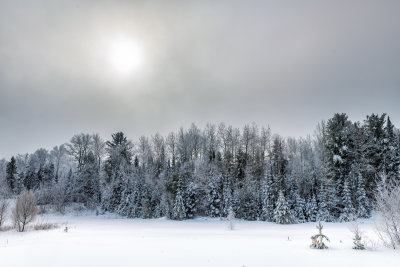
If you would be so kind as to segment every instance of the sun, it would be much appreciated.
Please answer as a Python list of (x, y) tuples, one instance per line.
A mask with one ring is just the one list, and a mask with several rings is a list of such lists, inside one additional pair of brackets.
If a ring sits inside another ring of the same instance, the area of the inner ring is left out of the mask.
[(141, 66), (143, 62), (143, 50), (139, 43), (132, 39), (125, 37), (121, 37), (112, 41), (109, 47), (108, 56), (110, 63), (115, 71), (121, 74), (126, 75), (130, 74), (138, 70)]

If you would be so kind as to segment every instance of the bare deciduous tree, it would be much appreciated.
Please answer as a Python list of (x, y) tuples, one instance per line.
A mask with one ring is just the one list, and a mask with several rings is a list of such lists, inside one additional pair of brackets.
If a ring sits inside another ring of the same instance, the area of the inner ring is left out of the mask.
[(32, 192), (30, 191), (24, 191), (18, 198), (14, 208), (12, 211), (12, 216), (14, 223), (15, 226), (19, 232), (23, 232), (25, 230), (25, 226), (29, 223), (33, 221), (37, 213), (37, 207), (36, 200)]
[(381, 175), (381, 180), (377, 190), (376, 199), (376, 211), (379, 216), (379, 220), (377, 224), (377, 228), (379, 236), (385, 245), (394, 249), (399, 248), (400, 246), (400, 184), (393, 181), (388, 181), (386, 175)]

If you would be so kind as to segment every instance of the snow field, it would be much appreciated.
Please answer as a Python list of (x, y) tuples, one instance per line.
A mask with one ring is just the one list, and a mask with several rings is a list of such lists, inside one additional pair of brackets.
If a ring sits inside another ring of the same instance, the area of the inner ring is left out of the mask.
[[(29, 266), (75, 266), (220, 266), (308, 266), (312, 265), (325, 266), (379, 266), (396, 267), (400, 266), (400, 254), (396, 251), (380, 247), (363, 251), (352, 250), (352, 234), (347, 223), (325, 223), (323, 232), (330, 238), (329, 249), (324, 251), (310, 249), (310, 237), (317, 232), (314, 223), (291, 225), (281, 225), (263, 222), (235, 221), (235, 230), (229, 231), (227, 220), (213, 219), (200, 219), (181, 221), (173, 221), (165, 219), (152, 219), (148, 220), (119, 218), (115, 216), (96, 216), (92, 215), (78, 216), (64, 216), (48, 215), (44, 220), (58, 223), (60, 228), (46, 231), (30, 231), (23, 233), (12, 231), (0, 233), (0, 267)], [(373, 222), (368, 220), (360, 223), (360, 228), (373, 243), (377, 243)], [(68, 232), (63, 231), (68, 226)]]

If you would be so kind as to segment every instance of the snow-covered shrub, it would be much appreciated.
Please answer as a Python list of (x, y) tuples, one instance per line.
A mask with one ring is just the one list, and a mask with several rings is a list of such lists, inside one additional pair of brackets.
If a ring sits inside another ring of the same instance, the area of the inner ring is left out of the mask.
[(26, 225), (34, 220), (38, 211), (35, 197), (31, 191), (24, 191), (18, 198), (15, 205), (14, 209), (12, 211), (12, 215), (13, 221), (15, 226), (19, 232), (23, 232), (25, 229)]
[(378, 234), (382, 242), (387, 246), (395, 249), (400, 247), (400, 184), (393, 181), (387, 181), (386, 175), (381, 175), (381, 181), (380, 181), (376, 195), (376, 204), (375, 209), (379, 217), (377, 225)]
[(42, 222), (41, 223), (37, 223), (33, 226), (34, 230), (48, 230), (53, 229), (58, 227), (58, 225), (54, 223)]

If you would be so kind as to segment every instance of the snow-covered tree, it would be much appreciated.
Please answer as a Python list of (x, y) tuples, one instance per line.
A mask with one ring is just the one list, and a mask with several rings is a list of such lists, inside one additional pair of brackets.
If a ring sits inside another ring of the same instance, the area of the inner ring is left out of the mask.
[(150, 218), (164, 216), (171, 218), (187, 219), (199, 216), (226, 217), (232, 207), (238, 219), (276, 221), (281, 223), (311, 221), (352, 220), (354, 213), (361, 217), (368, 217), (376, 199), (376, 177), (379, 172), (388, 176), (388, 184), (400, 181), (399, 167), (400, 163), (400, 133), (388, 116), (385, 124), (386, 115), (371, 115), (361, 122), (351, 122), (345, 114), (336, 114), (326, 122), (318, 125), (315, 137), (299, 138), (284, 138), (276, 134), (271, 138), (270, 129), (260, 128), (254, 123), (241, 129), (223, 124), (218, 125), (208, 124), (203, 130), (194, 125), (187, 129), (181, 128), (165, 137), (158, 134), (151, 137), (141, 136), (135, 145), (121, 132), (112, 135), (110, 140), (104, 144), (99, 135), (83, 134), (74, 135), (69, 144), (57, 146), (49, 152), (45, 149), (39, 149), (32, 154), (16, 155), (12, 161), (0, 160), (0, 190), (2, 194), (10, 194), (14, 196), (24, 189), (32, 190), (39, 204), (51, 204), (57, 206), (61, 212), (64, 206), (76, 201), (93, 207), (100, 205), (103, 210), (131, 217)]
[(287, 202), (282, 191), (279, 191), (278, 199), (276, 205), (276, 207), (274, 211), (274, 218), (273, 216), (274, 222), (275, 222), (279, 224), (290, 224), (295, 222), (295, 220), (291, 212)]
[(361, 173), (358, 174), (357, 185), (356, 199), (357, 201), (357, 212), (358, 216), (364, 218), (368, 218), (370, 215), (370, 202), (366, 195), (365, 184), (365, 183), (364, 179)]
[(314, 235), (311, 237), (312, 243), (310, 246), (311, 248), (320, 249), (326, 249), (329, 247), (325, 244), (324, 240), (328, 241), (329, 243), (329, 238), (323, 234), (322, 233), (323, 226), (320, 221), (316, 227), (318, 230), (318, 234)]
[(305, 202), (303, 198), (297, 193), (295, 195), (294, 213), (294, 217), (295, 217), (297, 222), (299, 223), (303, 223), (306, 221), (305, 212)]
[(343, 187), (342, 203), (344, 207), (340, 216), (340, 220), (343, 221), (350, 221), (354, 220), (355, 213), (354, 208), (352, 202), (351, 193), (348, 181), (348, 179), (345, 179)]
[(178, 187), (175, 199), (175, 201), (173, 209), (173, 218), (177, 220), (182, 220), (186, 218), (186, 211), (183, 198), (183, 193), (181, 188), (179, 187)]
[(262, 205), (262, 219), (270, 222), (274, 220), (274, 209), (275, 197), (272, 178), (268, 176), (267, 176), (262, 188), (262, 196), (263, 200)]
[(330, 222), (332, 219), (328, 208), (327, 201), (328, 194), (325, 188), (326, 184), (322, 183), (321, 184), (321, 185), (318, 198), (319, 199), (317, 217), (316, 215), (316, 220), (321, 221)]
[(12, 192), (16, 193), (18, 186), (17, 179), (17, 170), (16, 161), (14, 157), (12, 157), (10, 161), (10, 162), (7, 163), (6, 172), (6, 178), (7, 184), (9, 188)]
[(318, 208), (315, 196), (313, 195), (306, 204), (306, 208), (305, 210), (306, 216), (308, 221), (313, 222), (314, 222), (317, 220)]
[(365, 249), (365, 245), (363, 244), (361, 240), (362, 240), (362, 233), (360, 230), (358, 223), (353, 223), (353, 224), (350, 229), (353, 234), (354, 234), (353, 241), (353, 249), (358, 250), (363, 250)]

